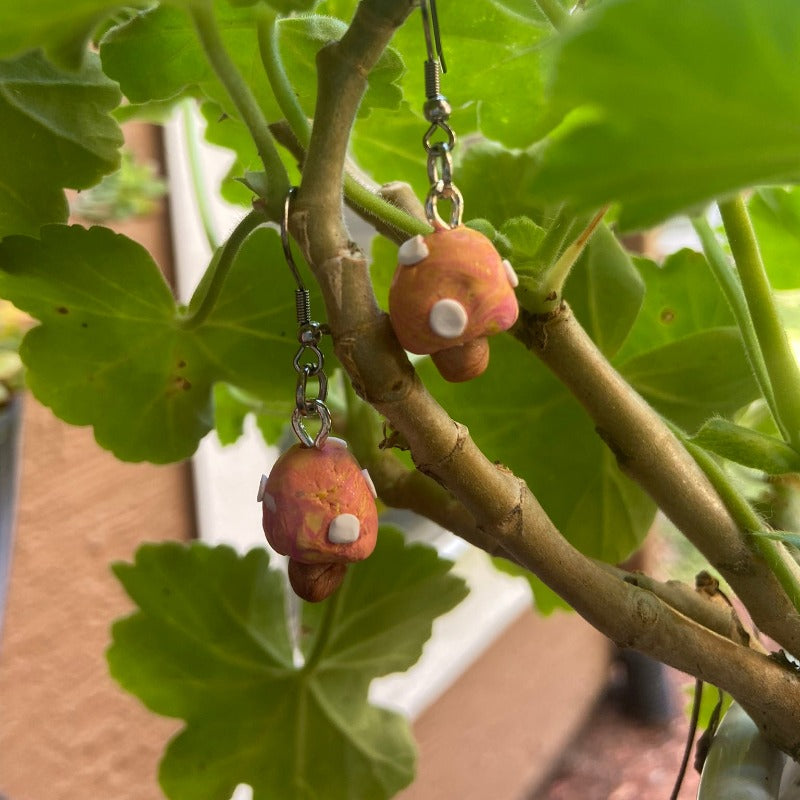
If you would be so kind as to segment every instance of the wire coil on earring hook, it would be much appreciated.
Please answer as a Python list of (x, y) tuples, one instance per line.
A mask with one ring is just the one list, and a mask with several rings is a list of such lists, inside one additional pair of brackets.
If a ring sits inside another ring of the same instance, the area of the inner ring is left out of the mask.
[[(323, 333), (321, 324), (311, 319), (309, 290), (304, 285), (290, 247), (288, 228), (291, 201), (296, 193), (296, 187), (291, 187), (287, 193), (280, 228), (280, 238), (286, 260), (297, 285), (295, 292), (295, 308), (298, 325), (297, 338), (300, 345), (293, 358), (293, 366), (298, 375), (295, 393), (295, 407), (292, 413), (291, 422), (295, 434), (304, 446), (322, 449), (329, 435), (331, 428), (331, 414), (325, 403), (327, 396), (328, 380), (324, 370), (324, 356), (319, 345)], [(305, 428), (304, 419), (314, 416), (319, 417), (321, 427), (313, 438)], [(317, 378), (317, 396), (309, 397), (308, 378)]]

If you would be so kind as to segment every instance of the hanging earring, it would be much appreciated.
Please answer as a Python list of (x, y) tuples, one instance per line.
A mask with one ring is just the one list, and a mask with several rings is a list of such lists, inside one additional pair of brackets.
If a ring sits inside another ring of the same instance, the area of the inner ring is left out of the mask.
[[(262, 503), (264, 532), (269, 543), (276, 552), (289, 557), (288, 574), (294, 592), (307, 601), (316, 602), (330, 596), (344, 580), (347, 563), (362, 560), (371, 555), (376, 543), (378, 525), (375, 489), (368, 472), (361, 468), (344, 441), (330, 436), (331, 416), (326, 404), (327, 388), (323, 354), (319, 346), (323, 331), (320, 324), (311, 320), (309, 294), (303, 284), (289, 246), (288, 215), (294, 188), (287, 195), (281, 229), (281, 239), (286, 259), (296, 281), (295, 299), (300, 347), (292, 361), (298, 375), (291, 424), (299, 441), (279, 457), (268, 476), (262, 476), (257, 499)], [(310, 417), (318, 418), (319, 430), (313, 437), (306, 428), (305, 421)], [(309, 379), (317, 379), (317, 396), (309, 397)]]
[[(518, 317), (518, 305), (514, 292), (518, 279), (510, 263), (502, 258), (488, 238), (462, 224), (463, 197), (452, 181), (452, 153), (457, 137), (449, 125), (450, 105), (440, 90), (440, 72), (445, 71), (435, 1), (422, 0), (421, 7), (428, 57), (424, 64), (426, 95), (424, 114), (430, 126), (423, 137), (430, 187), (425, 204), (427, 218), (435, 231), (425, 236), (418, 235), (402, 244), (398, 252), (398, 264), (389, 293), (389, 314), (398, 340), (405, 349), (416, 354), (430, 354), (444, 379), (455, 382), (469, 380), (485, 371), (489, 360), (488, 336), (509, 329)], [(450, 202), (449, 225), (440, 216), (437, 204), (443, 199)], [(436, 134), (444, 134), (444, 140), (434, 141)]]

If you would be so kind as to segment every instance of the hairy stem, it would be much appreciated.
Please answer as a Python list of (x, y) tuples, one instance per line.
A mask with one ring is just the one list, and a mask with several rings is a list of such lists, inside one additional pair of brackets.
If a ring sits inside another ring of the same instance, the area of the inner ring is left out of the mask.
[(262, 211), (254, 210), (245, 216), (237, 225), (220, 251), (213, 257), (209, 268), (195, 291), (189, 306), (190, 311), (181, 321), (181, 326), (188, 330), (196, 328), (206, 321), (215, 306), (227, 276), (243, 243), (254, 230), (266, 221)]
[[(767, 530), (766, 526), (746, 500), (733, 486), (717, 463), (706, 451), (690, 442), (682, 436), (681, 441), (712, 483), (722, 499), (742, 530), (755, 532)], [(792, 602), (796, 610), (800, 611), (800, 567), (777, 542), (763, 537), (748, 537), (747, 541), (768, 565)]]
[(778, 416), (773, 389), (742, 287), (729, 259), (708, 222), (705, 218), (692, 218), (692, 224), (701, 241), (702, 247), (714, 275), (731, 309), (742, 336), (746, 354), (760, 389), (775, 420), (785, 439), (788, 433)]
[(212, 3), (208, 0), (198, 0), (190, 4), (189, 8), (199, 40), (214, 71), (230, 97), (252, 137), (268, 177), (270, 192), (268, 208), (270, 218), (279, 219), (282, 212), (283, 201), (289, 189), (289, 180), (269, 131), (267, 121), (250, 89), (227, 52), (216, 22)]
[(726, 233), (738, 271), (750, 314), (772, 388), (778, 423), (787, 433), (789, 443), (796, 449), (800, 449), (800, 369), (777, 311), (769, 282), (746, 206), (741, 196), (718, 203)]
[(200, 160), (200, 152), (198, 144), (198, 128), (195, 116), (195, 105), (193, 100), (186, 100), (181, 103), (181, 119), (183, 130), (190, 176), (194, 197), (206, 239), (212, 252), (216, 250), (219, 245), (214, 227), (213, 216), (208, 199), (208, 193), (203, 170)]
[(570, 17), (569, 13), (565, 10), (558, 0), (535, 0), (535, 3), (542, 13), (556, 30), (562, 29), (567, 23)]

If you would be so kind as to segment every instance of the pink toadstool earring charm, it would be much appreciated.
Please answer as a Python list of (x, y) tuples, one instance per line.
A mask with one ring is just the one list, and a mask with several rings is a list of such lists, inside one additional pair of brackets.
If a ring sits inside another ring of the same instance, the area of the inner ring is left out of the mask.
[[(519, 281), (510, 263), (502, 258), (489, 239), (482, 234), (461, 224), (463, 202), (461, 194), (452, 181), (452, 152), (457, 138), (448, 123), (450, 106), (439, 90), (440, 63), (433, 51), (427, 5), (424, 0), (421, 5), (428, 56), (425, 65), (426, 90), (425, 117), (431, 124), (423, 139), (431, 185), (425, 202), (426, 214), (435, 231), (425, 236), (418, 235), (402, 244), (398, 253), (398, 264), (389, 293), (389, 315), (397, 338), (405, 349), (416, 354), (429, 354), (445, 379), (456, 382), (474, 378), (486, 369), (489, 359), (487, 336), (510, 329), (518, 317), (518, 306), (514, 290)], [(450, 225), (439, 216), (438, 203), (442, 197), (451, 203)], [(434, 1), (430, 0), (435, 40), (441, 57)], [(436, 132), (442, 133), (447, 139), (433, 142)]]
[(268, 476), (263, 476), (258, 497), (263, 507), (263, 526), (267, 540), (275, 551), (289, 557), (289, 577), (296, 594), (312, 602), (324, 599), (336, 589), (343, 579), (347, 564), (367, 558), (376, 546), (378, 522), (374, 487), (368, 473), (361, 468), (343, 440), (328, 437), (324, 442), (313, 445), (295, 444), (278, 459)]
[[(293, 188), (287, 195), (281, 229), (281, 238), (285, 255), (298, 287), (295, 293), (300, 347), (293, 360), (298, 374), (292, 425), (299, 442), (280, 456), (268, 476), (262, 476), (257, 498), (262, 504), (262, 523), (267, 541), (275, 551), (289, 557), (288, 572), (291, 585), (297, 595), (311, 602), (323, 601), (336, 590), (344, 579), (347, 564), (367, 558), (375, 548), (378, 528), (375, 487), (367, 471), (361, 468), (343, 440), (330, 437), (331, 417), (326, 405), (327, 381), (324, 370), (324, 357), (319, 347), (322, 331), (320, 324), (310, 320), (309, 295), (302, 282), (288, 242), (288, 217)], [(313, 438), (306, 429), (303, 421), (309, 417), (318, 417), (321, 428)], [(317, 379), (318, 389), (315, 397), (308, 397), (308, 380)]]
[(518, 280), (509, 262), (503, 259), (488, 239), (480, 233), (464, 226), (441, 228), (426, 236), (417, 236), (405, 242), (398, 251), (398, 266), (390, 289), (389, 307), (393, 328), (402, 346), (410, 352), (430, 355), (443, 377), (450, 381), (466, 381), (482, 373), (488, 364), (489, 354), (487, 336), (509, 329), (518, 317), (518, 306), (514, 290)]

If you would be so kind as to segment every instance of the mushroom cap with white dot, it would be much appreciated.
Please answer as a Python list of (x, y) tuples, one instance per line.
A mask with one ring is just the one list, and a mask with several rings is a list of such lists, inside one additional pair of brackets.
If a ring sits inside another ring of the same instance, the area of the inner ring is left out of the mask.
[(277, 506), (275, 498), (270, 494), (268, 492), (264, 492), (262, 501), (264, 505), (270, 512), (275, 513), (277, 510)]
[(512, 288), (516, 288), (519, 284), (519, 279), (512, 265), (507, 259), (503, 259), (502, 263), (506, 273), (509, 282)]
[(416, 264), (428, 257), (430, 251), (422, 236), (416, 235), (402, 244), (398, 251), (398, 264), (402, 266), (411, 266)]
[(355, 515), (347, 513), (337, 515), (332, 521), (328, 527), (327, 537), (330, 542), (336, 544), (347, 544), (352, 543), (358, 540), (360, 533), (360, 521)]
[(362, 469), (361, 471), (370, 490), (373, 498), (377, 499), (377, 494), (375, 486), (373, 481), (367, 469)]
[(268, 480), (268, 476), (266, 474), (262, 474), (257, 495), (257, 501), (262, 503), (266, 490), (266, 485)]
[(454, 339), (460, 336), (466, 328), (468, 323), (468, 314), (463, 304), (452, 298), (444, 298), (434, 304), (429, 314), (429, 325), (434, 334), (447, 339)]

